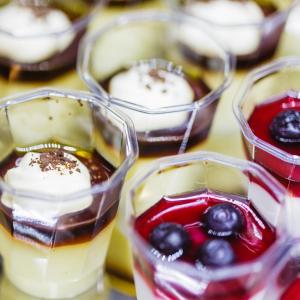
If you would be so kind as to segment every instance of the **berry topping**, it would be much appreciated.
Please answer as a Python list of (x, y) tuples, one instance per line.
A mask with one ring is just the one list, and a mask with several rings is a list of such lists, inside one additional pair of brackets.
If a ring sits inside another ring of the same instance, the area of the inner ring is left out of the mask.
[(150, 234), (150, 242), (153, 247), (161, 253), (165, 255), (172, 255), (179, 252), (179, 251), (183, 253), (189, 244), (189, 237), (183, 226), (175, 223), (162, 223), (155, 228)]
[(198, 253), (198, 262), (202, 265), (210, 267), (223, 267), (229, 265), (233, 263), (235, 259), (235, 255), (231, 246), (229, 242), (225, 240), (221, 239), (215, 239), (207, 241), (199, 248)]
[(233, 205), (228, 203), (218, 204), (207, 209), (204, 215), (203, 222), (208, 234), (212, 236), (222, 237), (226, 237), (231, 236), (239, 232), (243, 228), (244, 219), (240, 211)]
[(291, 110), (286, 110), (279, 113), (279, 114), (274, 117), (269, 127), (270, 132), (272, 137), (276, 140), (282, 143), (287, 143), (291, 144), (296, 143), (300, 143), (300, 113), (299, 111)]

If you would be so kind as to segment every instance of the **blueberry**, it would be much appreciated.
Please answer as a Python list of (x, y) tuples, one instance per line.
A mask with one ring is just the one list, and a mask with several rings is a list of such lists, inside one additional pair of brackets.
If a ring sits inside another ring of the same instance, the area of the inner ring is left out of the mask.
[(276, 115), (273, 119), (269, 127), (270, 133), (273, 138), (278, 141), (282, 143), (292, 144), (296, 143), (300, 143), (300, 113), (299, 111), (291, 110), (285, 110)]
[(200, 247), (197, 254), (198, 263), (205, 266), (210, 267), (222, 267), (230, 265), (235, 261), (235, 255), (231, 246), (229, 242), (225, 240), (221, 239), (213, 239), (207, 241), (201, 246)]
[(183, 226), (175, 223), (166, 223), (159, 224), (150, 234), (150, 242), (153, 247), (161, 253), (165, 255), (172, 255), (180, 251), (184, 252), (189, 244), (189, 237)]
[(208, 234), (212, 236), (222, 237), (226, 237), (234, 235), (241, 231), (244, 222), (243, 216), (239, 210), (233, 205), (228, 203), (224, 203), (222, 204), (218, 204), (207, 209), (205, 213), (203, 218), (203, 222)]

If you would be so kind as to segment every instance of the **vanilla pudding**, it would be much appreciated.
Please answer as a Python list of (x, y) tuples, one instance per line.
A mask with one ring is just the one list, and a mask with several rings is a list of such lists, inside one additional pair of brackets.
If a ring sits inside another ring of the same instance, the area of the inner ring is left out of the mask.
[(31, 93), (8, 99), (0, 107), (0, 253), (3, 258), (4, 274), (20, 291), (35, 297), (57, 299), (74, 297), (97, 285), (102, 286), (104, 262), (119, 203), (120, 192), (125, 175), (137, 152), (134, 133), (129, 122), (95, 99), (91, 94), (57, 90), (38, 90)]

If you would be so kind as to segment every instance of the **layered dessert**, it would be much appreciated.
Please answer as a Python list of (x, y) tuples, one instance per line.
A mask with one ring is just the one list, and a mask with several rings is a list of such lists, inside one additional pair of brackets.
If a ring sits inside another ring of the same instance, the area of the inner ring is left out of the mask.
[[(110, 96), (125, 102), (135, 105), (135, 107), (129, 108), (122, 106), (117, 107), (132, 119), (136, 130), (139, 144), (139, 152), (141, 157), (149, 157), (161, 156), (169, 154), (176, 154), (179, 150), (181, 145), (190, 126), (190, 130), (186, 148), (188, 148), (198, 143), (207, 137), (210, 127), (212, 118), (216, 109), (217, 101), (209, 107), (195, 113), (187, 110), (181, 109), (181, 112), (172, 112), (161, 114), (147, 114), (142, 111), (139, 111), (139, 107), (152, 110), (182, 105), (189, 105), (199, 100), (209, 93), (210, 89), (200, 76), (192, 76), (183, 72), (181, 67), (177, 67), (166, 61), (149, 60), (139, 62), (126, 69), (121, 69), (105, 80), (99, 83)], [(193, 124), (190, 123), (193, 114)]]
[[(119, 189), (118, 185), (108, 194), (101, 192), (92, 192), (94, 187), (108, 180), (116, 169), (94, 150), (77, 149), (57, 144), (47, 144), (23, 148), (16, 148), (0, 165), (0, 176), (6, 186), (0, 196), (0, 251), (3, 258), (5, 272), (10, 281), (20, 290), (34, 296), (44, 298), (70, 298), (80, 294), (92, 287), (101, 277), (105, 257), (118, 206)], [(105, 197), (109, 197), (112, 201), (107, 201)]]
[(0, 72), (6, 77), (12, 80), (43, 80), (51, 78), (75, 66), (78, 45), (81, 38), (86, 30), (87, 17), (93, 7), (97, 1), (87, 0), (89, 1), (81, 0), (71, 4), (67, 1), (48, 1), (40, 0), (36, 1), (26, 0), (20, 0), (16, 1), (6, 1), (0, 8)]
[[(223, 193), (217, 193), (206, 189), (198, 191), (176, 195), (163, 197), (134, 220), (134, 231), (141, 237), (147, 248), (148, 253), (135, 255), (134, 265), (138, 299), (203, 299), (251, 299), (263, 297), (263, 283), (258, 283), (254, 277), (251, 285), (247, 284), (247, 277), (237, 275), (218, 280), (212, 273), (224, 269), (224, 275), (229, 268), (231, 273), (235, 272), (232, 268), (255, 261), (267, 251), (277, 238), (277, 232), (273, 224), (267, 220), (268, 206), (258, 212), (255, 206), (263, 199), (252, 199), (251, 201), (244, 197)], [(215, 280), (209, 280), (209, 273)], [(181, 266), (175, 265), (182, 262)]]
[[(284, 11), (281, 5), (274, 1), (234, 0), (201, 0), (199, 1), (184, 1), (183, 9), (189, 14), (209, 23), (209, 27), (215, 35), (237, 58), (237, 65), (242, 68), (249, 67), (273, 56), (276, 50), (287, 19), (288, 13)], [(206, 36), (191, 26), (183, 26), (179, 32), (180, 33), (178, 39), (186, 56), (199, 63), (204, 63), (208, 57), (213, 57), (217, 52), (216, 46), (209, 42)]]

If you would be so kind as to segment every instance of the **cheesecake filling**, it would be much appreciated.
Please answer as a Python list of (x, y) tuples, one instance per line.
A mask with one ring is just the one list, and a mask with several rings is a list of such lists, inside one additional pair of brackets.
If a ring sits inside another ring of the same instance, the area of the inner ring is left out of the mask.
[(86, 166), (82, 163), (74, 156), (61, 150), (52, 150), (54, 151), (38, 153), (34, 152), (29, 152), (19, 159), (16, 167), (8, 170), (4, 178), (5, 182), (11, 187), (16, 190), (53, 196), (52, 201), (45, 201), (4, 193), (1, 200), (4, 205), (13, 209), (14, 214), (32, 219), (40, 219), (44, 222), (54, 220), (60, 216), (73, 212), (79, 211), (90, 206), (93, 200), (92, 196), (87, 196), (73, 199), (72, 201), (63, 201), (61, 198), (67, 195), (91, 188), (91, 180), (89, 171)]
[[(235, 55), (246, 55), (256, 51), (261, 41), (260, 26), (252, 25), (262, 22), (264, 18), (264, 14), (260, 6), (253, 1), (219, 0), (212, 0), (208, 1), (203, 1), (192, 3), (187, 5), (186, 10), (188, 13), (196, 17), (212, 22), (217, 25), (210, 26), (210, 29), (221, 42)], [(184, 43), (197, 52), (208, 55), (216, 54), (217, 47), (212, 41), (208, 39), (207, 35), (189, 25), (185, 25), (181, 30), (180, 38)]]
[[(173, 70), (170, 71), (153, 67), (151, 64), (142, 63), (133, 66), (127, 70), (116, 75), (110, 80), (109, 87), (109, 92), (111, 96), (119, 99), (151, 109), (155, 109), (193, 103), (195, 95), (192, 88), (181, 72)], [(170, 128), (182, 125), (188, 117), (188, 113), (177, 113), (151, 114), (142, 113), (135, 110), (117, 107), (122, 110), (132, 119), (137, 131), (142, 132)]]
[(60, 33), (71, 28), (72, 22), (64, 12), (60, 10), (48, 7), (35, 7), (23, 5), (12, 2), (12, 3), (0, 8), (0, 55), (13, 61), (20, 63), (36, 63), (45, 60), (59, 52), (65, 50), (71, 43), (75, 35), (72, 31)]

